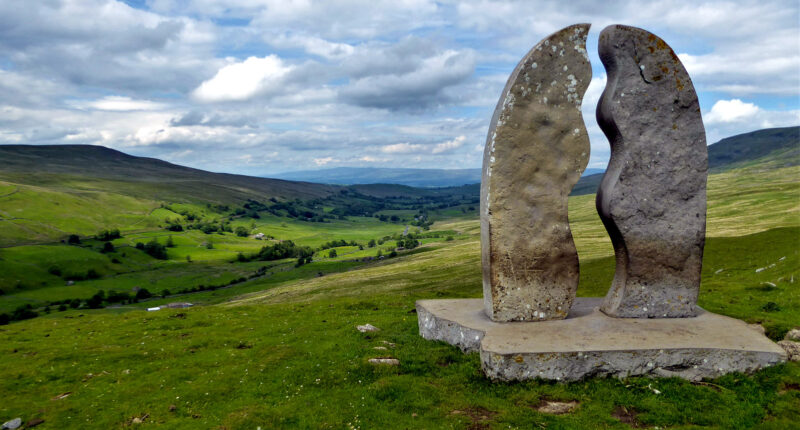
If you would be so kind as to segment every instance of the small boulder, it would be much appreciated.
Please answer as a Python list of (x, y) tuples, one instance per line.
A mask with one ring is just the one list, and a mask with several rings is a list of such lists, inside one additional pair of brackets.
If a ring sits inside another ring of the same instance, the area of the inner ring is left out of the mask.
[(367, 324), (363, 325), (359, 325), (356, 327), (358, 331), (363, 333), (368, 332), (372, 332), (379, 331), (380, 329), (370, 324)]
[(369, 364), (380, 365), (385, 365), (396, 366), (400, 364), (399, 360), (392, 358), (373, 358), (368, 360)]
[(791, 330), (785, 335), (785, 340), (796, 341), (800, 341), (800, 328), (795, 328)]
[(35, 418), (30, 420), (25, 424), (25, 428), (29, 428), (34, 427), (45, 422), (45, 420), (41, 418)]
[(782, 347), (786, 351), (787, 355), (787, 359), (790, 361), (800, 361), (800, 342), (796, 342), (788, 340), (783, 340), (778, 342), (778, 345)]
[(5, 429), (13, 430), (18, 428), (21, 426), (22, 422), (21, 418), (16, 418), (14, 419), (4, 423), (0, 429), (6, 430)]
[(579, 404), (575, 401), (565, 402), (553, 401), (545, 400), (535, 409), (540, 412), (549, 414), (560, 415), (568, 413), (575, 409)]

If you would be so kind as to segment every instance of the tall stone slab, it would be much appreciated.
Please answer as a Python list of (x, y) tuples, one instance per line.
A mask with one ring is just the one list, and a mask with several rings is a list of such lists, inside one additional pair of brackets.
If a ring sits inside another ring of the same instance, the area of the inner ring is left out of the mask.
[(542, 40), (521, 60), (511, 75), (500, 98), (491, 121), (484, 153), (481, 189), (481, 238), (484, 300), (486, 313), (493, 321), (528, 321), (562, 319), (567, 316), (576, 294), (579, 274), (577, 253), (569, 227), (567, 209), (568, 195), (587, 165), (590, 146), (580, 109), (583, 96), (591, 80), (591, 67), (584, 47), (590, 24), (577, 24), (563, 29)]
[(650, 318), (687, 317), (696, 315), (705, 234), (706, 212), (707, 151), (705, 134), (696, 93), (687, 72), (672, 49), (660, 38), (642, 29), (614, 24), (602, 30), (599, 41), (600, 57), (607, 71), (608, 81), (597, 108), (597, 121), (611, 144), (611, 157), (597, 194), (597, 209), (613, 242), (616, 258), (616, 270), (614, 280), (601, 308), (608, 315), (618, 317)]

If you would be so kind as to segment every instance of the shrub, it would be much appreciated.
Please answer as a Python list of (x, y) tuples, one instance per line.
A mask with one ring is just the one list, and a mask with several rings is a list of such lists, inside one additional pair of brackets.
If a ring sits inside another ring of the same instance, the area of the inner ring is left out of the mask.
[(142, 288), (137, 291), (135, 298), (138, 300), (145, 299), (152, 297), (152, 295), (147, 289), (143, 288)]
[(110, 242), (105, 242), (102, 249), (101, 250), (102, 253), (110, 253), (115, 251), (115, 249), (114, 245)]
[(81, 300), (79, 299), (74, 299), (69, 302), (69, 306), (74, 309), (76, 309), (80, 306), (81, 302)]
[(103, 307), (103, 303), (105, 296), (104, 292), (105, 291), (101, 290), (96, 293), (89, 299), (87, 301), (87, 306), (91, 309), (98, 309)]
[(163, 260), (167, 260), (167, 254), (165, 245), (161, 244), (154, 238), (143, 247), (146, 253), (154, 258)]
[(176, 246), (175, 245), (172, 236), (168, 236), (168, 238), (165, 246), (168, 248), (172, 248)]
[(96, 235), (96, 239), (103, 241), (110, 241), (121, 237), (120, 231), (117, 229), (114, 229), (110, 230), (104, 230), (100, 232)]
[(60, 306), (59, 304), (58, 310), (59, 312), (63, 312), (67, 310), (67, 306), (65, 304), (61, 304)]
[(10, 321), (11, 320), (10, 316), (6, 313), (0, 313), (0, 325), (7, 325)]
[(89, 269), (86, 274), (85, 277), (85, 279), (96, 279), (100, 278), (100, 276), (98, 272), (94, 269)]
[(249, 234), (249, 230), (242, 226), (238, 226), (235, 230), (235, 234), (240, 237), (247, 237)]
[(330, 258), (334, 258), (337, 257), (337, 253), (336, 249), (331, 249), (328, 254), (329, 259)]
[(55, 266), (51, 266), (48, 270), (49, 273), (55, 276), (59, 276), (59, 278), (62, 274), (62, 273), (61, 269)]
[(81, 243), (80, 237), (79, 236), (75, 234), (72, 234), (68, 236), (67, 243), (71, 245), (76, 245)]
[(39, 314), (32, 310), (32, 306), (30, 304), (26, 304), (18, 307), (12, 314), (10, 318), (13, 321), (19, 321), (34, 318)]
[(109, 303), (123, 303), (130, 300), (130, 294), (123, 292), (118, 292), (110, 290), (106, 297), (106, 301)]

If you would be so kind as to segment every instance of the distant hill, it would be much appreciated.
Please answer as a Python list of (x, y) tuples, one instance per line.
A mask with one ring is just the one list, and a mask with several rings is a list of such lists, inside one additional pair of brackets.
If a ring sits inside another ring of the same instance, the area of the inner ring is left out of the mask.
[[(708, 146), (709, 173), (715, 173), (727, 170), (755, 165), (765, 168), (775, 168), (786, 167), (800, 164), (800, 126), (777, 128), (759, 130), (726, 138)], [(585, 173), (573, 189), (571, 195), (577, 195), (592, 194), (596, 192), (603, 177), (602, 173), (589, 174)]]
[(0, 179), (15, 183), (40, 186), (56, 189), (82, 190), (91, 191), (102, 190), (157, 201), (219, 203), (240, 203), (248, 199), (263, 201), (270, 198), (307, 200), (327, 197), (349, 188), (365, 195), (377, 197), (400, 196), (423, 197), (470, 194), (478, 195), (478, 187), (420, 188), (391, 184), (377, 184), (349, 186), (332, 185), (211, 172), (177, 165), (153, 158), (139, 157), (101, 146), (83, 145), (0, 145)]
[[(339, 167), (326, 169), (285, 172), (272, 176), (280, 179), (327, 184), (349, 185), (356, 184), (397, 184), (415, 187), (449, 187), (480, 183), (481, 179), (481, 169), (428, 169)], [(605, 169), (586, 169), (583, 176), (602, 173)]]
[(764, 129), (726, 138), (709, 146), (708, 150), (709, 160), (709, 168), (712, 172), (716, 172), (745, 166), (757, 163), (762, 163), (776, 168), (796, 165), (800, 164), (800, 126)]
[(393, 168), (344, 167), (326, 169), (284, 172), (272, 176), (280, 179), (328, 184), (348, 185), (359, 184), (397, 184), (415, 187), (438, 187), (459, 186), (469, 184), (480, 183), (481, 177), (481, 169), (429, 169)]
[(179, 201), (198, 201), (224, 203), (242, 201), (249, 198), (262, 199), (274, 197), (307, 199), (326, 196), (339, 190), (334, 187), (323, 185), (209, 172), (173, 164), (158, 159), (132, 156), (106, 147), (85, 145), (0, 145), (0, 178), (23, 184), (55, 186), (63, 185), (73, 187), (87, 179), (93, 179), (92, 184), (84, 184), (90, 188), (97, 188), (96, 180), (104, 182), (122, 194), (156, 200)]

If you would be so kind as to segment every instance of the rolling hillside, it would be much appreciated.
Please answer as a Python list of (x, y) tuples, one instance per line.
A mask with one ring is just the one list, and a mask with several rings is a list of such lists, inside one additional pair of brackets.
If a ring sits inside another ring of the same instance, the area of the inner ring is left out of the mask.
[(210, 172), (177, 165), (156, 159), (132, 156), (103, 146), (77, 145), (0, 145), (0, 180), (22, 184), (44, 187), (85, 189), (89, 191), (100, 189), (106, 190), (117, 190), (121, 194), (145, 199), (190, 202), (234, 203), (248, 199), (289, 198), (307, 199), (327, 196), (339, 190), (334, 187), (324, 185)]
[(711, 172), (718, 172), (757, 163), (774, 168), (794, 166), (800, 164), (800, 126), (766, 129), (750, 132), (726, 138), (709, 146), (708, 150), (709, 160), (709, 168)]

